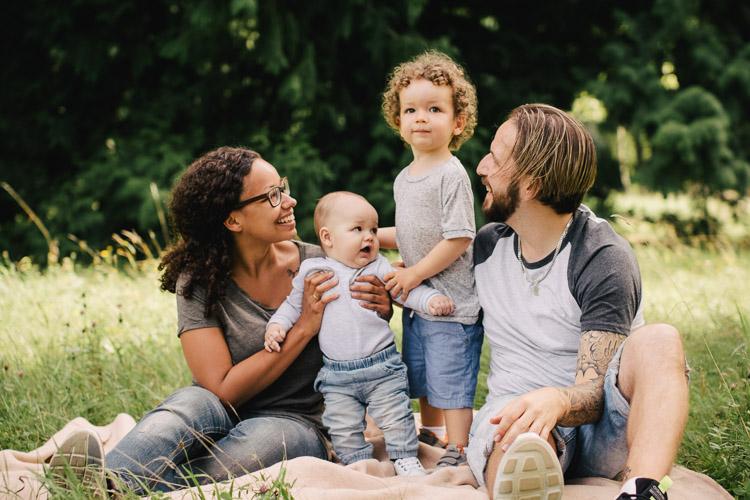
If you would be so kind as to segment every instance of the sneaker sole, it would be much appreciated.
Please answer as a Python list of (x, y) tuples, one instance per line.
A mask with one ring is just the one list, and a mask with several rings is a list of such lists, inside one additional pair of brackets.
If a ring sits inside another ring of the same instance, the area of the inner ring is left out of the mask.
[(555, 452), (547, 442), (534, 433), (525, 433), (518, 436), (510, 446), (500, 461), (493, 486), (493, 500), (561, 500), (563, 492), (563, 474)]
[(69, 483), (70, 474), (74, 475), (86, 489), (91, 491), (96, 498), (101, 498), (105, 483), (103, 465), (103, 449), (99, 440), (94, 434), (87, 431), (79, 431), (72, 435), (64, 442), (51, 458), (49, 468), (52, 479), (58, 486), (65, 488)]

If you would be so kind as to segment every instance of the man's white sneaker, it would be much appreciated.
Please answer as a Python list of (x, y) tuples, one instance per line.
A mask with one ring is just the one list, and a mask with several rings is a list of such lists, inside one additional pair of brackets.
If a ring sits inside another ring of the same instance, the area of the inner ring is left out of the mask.
[(426, 475), (426, 472), (422, 465), (419, 461), (417, 457), (405, 457), (407, 458), (396, 459), (394, 462), (394, 468), (398, 476), (422, 476)]
[(492, 498), (496, 500), (561, 500), (563, 491), (563, 475), (559, 461), (554, 451), (547, 441), (543, 440), (538, 434), (529, 432), (519, 435), (510, 446), (500, 461), (493, 486), (493, 493)]

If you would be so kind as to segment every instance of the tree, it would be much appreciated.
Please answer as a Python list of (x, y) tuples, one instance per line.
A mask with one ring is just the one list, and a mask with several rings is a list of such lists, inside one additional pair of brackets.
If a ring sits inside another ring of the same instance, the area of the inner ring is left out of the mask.
[[(741, 189), (742, 165), (750, 155), (750, 75), (747, 70), (750, 52), (741, 29), (750, 23), (750, 7), (730, 1), (580, 2), (490, 3), (473, 0), (399, 0), (376, 4), (362, 0), (318, 2), (235, 0), (224, 3), (190, 0), (167, 2), (80, 0), (56, 6), (38, 1), (2, 4), (4, 18), (13, 20), (0, 35), (11, 50), (2, 69), (4, 91), (0, 96), (0, 147), (3, 152), (2, 175), (39, 214), (57, 240), (72, 232), (96, 248), (107, 244), (113, 232), (132, 227), (142, 233), (159, 226), (150, 187), (155, 182), (164, 200), (176, 177), (193, 158), (220, 145), (245, 145), (258, 150), (291, 179), (302, 238), (313, 240), (311, 215), (315, 200), (329, 190), (349, 189), (367, 196), (379, 210), (382, 224), (393, 223), (392, 179), (409, 160), (410, 153), (380, 117), (380, 98), (390, 69), (429, 47), (444, 51), (463, 64), (478, 88), (480, 116), (476, 135), (457, 153), (470, 173), (485, 152), (495, 129), (513, 107), (526, 102), (546, 102), (568, 110), (582, 89), (599, 98), (607, 108), (607, 119), (595, 127), (601, 145), (610, 142), (618, 130), (627, 130), (637, 143), (636, 175), (665, 162), (653, 156), (676, 159), (676, 142), (661, 139), (657, 148), (652, 143), (681, 87), (700, 87), (720, 101), (727, 121), (721, 148), (729, 149), (736, 164), (736, 189)], [(46, 244), (8, 196), (0, 196), (0, 248), (10, 248), (12, 258), (46, 252)], [(617, 186), (622, 175), (601, 176), (598, 194)], [(678, 86), (665, 88), (665, 78)]]

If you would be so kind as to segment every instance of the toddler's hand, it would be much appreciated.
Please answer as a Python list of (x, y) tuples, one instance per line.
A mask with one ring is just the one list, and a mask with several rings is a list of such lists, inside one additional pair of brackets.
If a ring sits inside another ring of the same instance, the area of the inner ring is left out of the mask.
[(284, 341), (287, 332), (278, 324), (272, 323), (267, 326), (265, 336), (264, 347), (269, 353), (274, 351), (279, 352), (281, 348), (280, 344)]
[(449, 297), (442, 295), (438, 295), (431, 298), (428, 302), (428, 307), (430, 315), (439, 316), (445, 316), (450, 315), (454, 312), (455, 306), (453, 302)]
[(386, 283), (386, 288), (394, 299), (401, 295), (400, 300), (405, 303), (410, 291), (422, 283), (423, 279), (416, 272), (413, 267), (410, 268), (397, 268), (384, 276)]

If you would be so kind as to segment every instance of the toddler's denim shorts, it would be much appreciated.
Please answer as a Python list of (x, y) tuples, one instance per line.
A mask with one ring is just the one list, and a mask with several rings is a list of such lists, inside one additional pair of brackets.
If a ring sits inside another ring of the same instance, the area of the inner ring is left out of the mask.
[(473, 408), (483, 337), (483, 329), (480, 321), (470, 325), (455, 322), (426, 320), (404, 307), (403, 316), (403, 358), (406, 365), (411, 398), (427, 397), (429, 404), (437, 408), (448, 409)]

